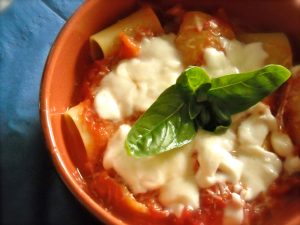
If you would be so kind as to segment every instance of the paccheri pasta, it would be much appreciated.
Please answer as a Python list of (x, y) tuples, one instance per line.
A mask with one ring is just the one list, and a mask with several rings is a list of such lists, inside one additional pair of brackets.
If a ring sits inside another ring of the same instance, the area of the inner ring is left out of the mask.
[[(174, 8), (165, 13), (174, 20), (172, 26), (163, 24), (151, 7), (145, 7), (90, 37), (91, 55), (95, 61), (82, 86), (83, 98), (78, 104), (70, 108), (64, 115), (70, 127), (78, 129), (86, 151), (85, 168), (84, 176), (90, 191), (100, 203), (130, 224), (205, 224), (209, 225), (268, 224), (268, 217), (273, 211), (280, 210), (279, 204), (286, 202), (285, 197), (292, 194), (299, 198), (299, 193), (294, 193), (300, 184), (300, 161), (298, 154), (297, 128), (291, 120), (297, 121), (297, 112), (287, 101), (297, 101), (295, 91), (299, 84), (298, 77), (294, 74), (287, 83), (273, 94), (246, 109), (230, 109), (232, 113), (223, 122), (211, 117), (215, 115), (224, 118), (213, 110), (215, 105), (208, 105), (206, 93), (217, 96), (213, 90), (226, 74), (255, 77), (263, 66), (264, 71), (275, 70), (272, 66), (264, 68), (267, 64), (279, 64), (288, 68), (292, 68), (292, 53), (288, 39), (283, 33), (256, 33), (236, 32), (228, 22), (200, 11), (185, 11), (180, 8)], [(171, 89), (188, 66), (197, 66), (206, 74), (212, 88), (197, 94), (197, 101), (201, 102), (205, 92), (205, 100), (199, 109), (190, 104), (186, 109), (181, 105), (179, 94)], [(153, 103), (160, 100), (156, 107), (157, 114), (148, 116), (146, 122), (136, 129), (138, 133), (136, 147), (142, 145), (154, 147), (153, 153), (143, 156), (127, 149), (129, 145), (125, 145), (136, 122)], [(165, 113), (167, 107), (175, 107), (172, 117), (163, 128), (151, 133), (149, 123)], [(207, 124), (208, 119), (221, 126), (227, 128), (221, 132), (213, 132)], [(192, 135), (188, 136), (191, 128), (195, 128), (196, 122), (200, 128)], [(142, 141), (141, 133), (149, 131), (149, 137)], [(182, 116), (184, 111), (188, 109), (191, 120)], [(174, 117), (179, 104), (181, 117)], [(277, 82), (275, 78), (268, 80), (267, 85)], [(224, 102), (224, 96), (231, 91), (226, 90), (220, 97)], [(286, 120), (286, 115), (291, 115), (296, 119)], [(243, 80), (245, 89), (251, 84)], [(242, 103), (231, 101), (229, 106)], [(166, 145), (168, 151), (160, 150)], [(249, 89), (257, 88), (254, 83)], [(283, 97), (276, 99), (280, 93)], [(181, 129), (179, 133), (173, 129)]]

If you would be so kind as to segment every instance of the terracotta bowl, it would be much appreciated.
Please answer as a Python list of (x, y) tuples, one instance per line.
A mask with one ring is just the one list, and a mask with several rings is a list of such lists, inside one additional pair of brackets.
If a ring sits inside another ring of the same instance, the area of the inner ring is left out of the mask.
[[(80, 153), (80, 148), (81, 144), (78, 139), (69, 137), (65, 132), (65, 127), (63, 118), (63, 114), (70, 106), (75, 104), (77, 99), (76, 90), (92, 61), (91, 60), (88, 47), (88, 39), (90, 35), (113, 23), (118, 19), (133, 11), (137, 4), (135, 0), (89, 0), (84, 2), (81, 6), (66, 24), (60, 33), (52, 48), (47, 61), (42, 81), (40, 100), (40, 110), (41, 120), (49, 151), (51, 155), (58, 172), (67, 186), (79, 201), (91, 212), (102, 221), (106, 223), (119, 225), (124, 223), (98, 204), (86, 190), (85, 183), (78, 170), (80, 166), (76, 156), (76, 152)], [(273, 1), (269, 0), (265, 1), (258, 0), (254, 1), (240, 1), (236, 0), (222, 1), (216, 1), (210, 0), (206, 1), (196, 1), (191, 1), (185, 2), (188, 8), (193, 8), (201, 2), (201, 7), (205, 10), (215, 9), (221, 7), (225, 8), (228, 13), (251, 27), (256, 27), (256, 31), (282, 31), (288, 34), (291, 39), (295, 53), (299, 52), (300, 40), (300, 3), (298, 0), (294, 1), (282, 0)], [(300, 224), (300, 214), (297, 213), (293, 218), (289, 224)], [(174, 0), (168, 2), (164, 1), (163, 8), (180, 0)], [(296, 54), (296, 60), (300, 56)], [(157, 0), (156, 3), (163, 2)]]

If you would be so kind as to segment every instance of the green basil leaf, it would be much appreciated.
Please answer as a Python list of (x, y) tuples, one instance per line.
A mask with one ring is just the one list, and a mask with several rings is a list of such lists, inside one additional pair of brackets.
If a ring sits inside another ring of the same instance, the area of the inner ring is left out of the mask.
[(216, 134), (221, 134), (226, 132), (229, 127), (230, 126), (224, 126), (220, 125), (218, 126), (217, 126), (213, 132)]
[(194, 67), (190, 67), (183, 72), (178, 78), (176, 82), (176, 85), (182, 89), (186, 94), (192, 95), (196, 92), (199, 87), (205, 83), (210, 83), (210, 79), (205, 70), (199, 67), (193, 66)]
[(211, 87), (211, 83), (204, 83), (197, 89), (194, 95), (190, 96), (189, 105), (189, 114), (191, 119), (195, 119), (201, 111), (204, 106), (204, 105), (199, 103), (207, 101), (207, 93), (208, 91)]
[(217, 104), (213, 103), (211, 103), (211, 109), (216, 126), (216, 127), (220, 126), (227, 127), (231, 124), (231, 116), (226, 109), (226, 108), (223, 109), (218, 106)]
[(204, 102), (208, 100), (207, 91), (208, 93), (208, 91), (211, 87), (212, 86), (211, 83), (205, 83), (201, 85), (197, 90), (195, 94), (196, 94), (197, 103), (198, 102)]
[(196, 118), (201, 111), (202, 109), (202, 105), (197, 103), (196, 99), (195, 98), (191, 98), (188, 105), (189, 107), (189, 116), (191, 120), (192, 118), (192, 120)]
[(188, 104), (186, 104), (180, 91), (177, 86), (173, 85), (161, 94), (159, 97), (143, 115), (138, 120), (130, 131), (125, 142), (125, 146), (129, 154), (136, 157), (149, 156), (167, 151), (184, 145), (190, 142), (196, 133), (196, 128), (193, 120), (190, 119), (188, 109)]
[(211, 114), (210, 106), (208, 102), (204, 102), (199, 104), (200, 111), (196, 118), (196, 123), (198, 126), (199, 127), (204, 127), (208, 125), (212, 119)]
[(211, 112), (211, 116), (212, 120), (211, 120), (209, 125), (205, 128), (208, 130), (216, 133), (220, 133), (223, 132), (230, 126), (231, 122), (231, 116), (227, 111), (225, 108), (219, 108), (219, 106), (213, 102), (211, 104), (210, 102)]
[(246, 73), (228, 75), (210, 80), (205, 71), (198, 67), (191, 67), (184, 71), (177, 80), (176, 84), (164, 91), (148, 110), (143, 114), (130, 131), (125, 142), (125, 146), (129, 154), (137, 157), (150, 156), (183, 146), (191, 141), (195, 134), (197, 129), (200, 128), (217, 133), (225, 131), (231, 123), (231, 115), (245, 110), (252, 106), (274, 91), (288, 79), (291, 74), (289, 70), (284, 67), (277, 65), (270, 65), (258, 70)]
[(273, 92), (289, 78), (291, 74), (289, 70), (282, 66), (278, 65), (269, 65), (261, 69), (254, 71), (245, 73), (228, 75), (217, 78), (211, 80), (212, 87), (208, 92), (208, 97), (209, 101), (214, 102), (218, 105), (219, 108), (226, 109), (229, 114), (234, 114), (245, 110), (249, 108)]
[(231, 117), (227, 112), (222, 109), (219, 108), (215, 103), (206, 101), (198, 105), (201, 108), (199, 113), (196, 118), (196, 122), (198, 126), (208, 131), (219, 133), (227, 129), (231, 123)]

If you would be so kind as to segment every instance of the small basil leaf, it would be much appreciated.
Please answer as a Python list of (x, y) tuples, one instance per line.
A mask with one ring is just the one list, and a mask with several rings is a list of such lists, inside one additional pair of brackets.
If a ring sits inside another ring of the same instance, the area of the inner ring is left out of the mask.
[(282, 66), (278, 65), (269, 65), (258, 70), (246, 73), (227, 75), (222, 77), (216, 78), (211, 80), (212, 86), (208, 93), (208, 97), (209, 101), (217, 103), (220, 108), (225, 108), (230, 115), (246, 110), (277, 89), (281, 85), (290, 77), (291, 73), (289, 70)]
[(209, 102), (205, 102), (200, 104), (201, 108), (200, 112), (196, 118), (196, 122), (199, 128), (200, 127), (201, 127), (206, 130), (217, 133), (228, 128), (231, 123), (231, 118), (229, 114), (218, 107), (215, 103)]
[(205, 83), (209, 83), (210, 81), (210, 79), (205, 70), (199, 67), (198, 67), (192, 66), (194, 67), (190, 67), (183, 72), (178, 78), (176, 82), (176, 85), (182, 90), (186, 93), (190, 95), (193, 95), (200, 86)]
[(191, 67), (184, 71), (177, 80), (176, 84), (165, 90), (146, 112), (140, 118), (135, 124), (129, 133), (125, 142), (125, 146), (129, 154), (137, 157), (148, 156), (161, 153), (184, 145), (190, 142), (194, 136), (198, 128), (200, 128), (217, 133), (224, 132), (231, 123), (231, 115), (247, 109), (255, 104), (271, 93), (288, 79), (291, 74), (289, 70), (279, 65), (270, 65), (258, 70), (246, 73), (228, 75), (210, 80), (205, 71), (198, 67)]
[(221, 109), (217, 104), (213, 103), (211, 103), (211, 107), (212, 115), (213, 116), (215, 120), (216, 126), (221, 126), (228, 127), (231, 123), (231, 115), (225, 110), (227, 109)]
[(221, 134), (227, 131), (228, 127), (229, 126), (217, 126), (214, 131), (215, 134)]
[(129, 154), (136, 157), (149, 156), (167, 151), (184, 145), (190, 142), (196, 133), (196, 128), (193, 120), (190, 119), (188, 109), (188, 105), (185, 103), (180, 90), (174, 85), (173, 85), (161, 94), (159, 97), (143, 115), (138, 120), (130, 131), (125, 142), (125, 146)]
[(201, 111), (202, 109), (202, 105), (197, 103), (196, 99), (195, 98), (191, 98), (188, 105), (189, 107), (189, 115), (190, 119), (194, 120), (198, 115)]
[(208, 103), (209, 102), (205, 102), (200, 104), (201, 108), (199, 109), (201, 109), (197, 117), (196, 116), (196, 120), (198, 127), (204, 127), (208, 124), (209, 124), (211, 120), (211, 116), (210, 107)]
[(207, 95), (208, 90), (211, 88), (211, 83), (204, 83), (197, 89), (196, 94), (197, 103), (198, 102), (202, 102), (207, 101), (208, 98)]
[(204, 83), (197, 89), (195, 95), (190, 96), (189, 105), (189, 114), (191, 119), (195, 119), (200, 112), (203, 106), (204, 105), (199, 103), (207, 101), (207, 92), (211, 87), (211, 83)]

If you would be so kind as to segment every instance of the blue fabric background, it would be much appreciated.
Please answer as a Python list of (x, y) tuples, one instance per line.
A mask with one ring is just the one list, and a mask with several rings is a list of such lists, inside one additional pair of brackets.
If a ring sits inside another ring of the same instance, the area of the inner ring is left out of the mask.
[(0, 161), (1, 190), (0, 224), (6, 225), (33, 224), (51, 224), (55, 225), (62, 224), (97, 224), (96, 220), (73, 196), (62, 182), (55, 170), (46, 148), (39, 119), (39, 93), (40, 83), (45, 62), (50, 48), (55, 38), (65, 21), (84, 0), (13, 0), (12, 6), (0, 13), (0, 134), (1, 154)]

